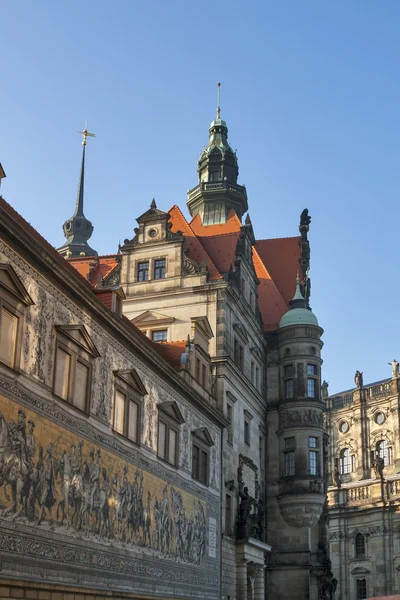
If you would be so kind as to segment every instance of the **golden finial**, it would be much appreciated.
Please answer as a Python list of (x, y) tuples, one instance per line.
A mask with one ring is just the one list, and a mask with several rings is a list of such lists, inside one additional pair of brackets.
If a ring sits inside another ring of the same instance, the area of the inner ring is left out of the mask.
[(96, 134), (93, 133), (89, 133), (87, 129), (87, 123), (85, 123), (85, 127), (83, 131), (79, 131), (78, 133), (80, 133), (83, 137), (82, 145), (85, 146), (86, 146), (87, 141), (87, 137), (96, 137)]
[(218, 89), (218, 93), (217, 98), (218, 98), (217, 111), (217, 119), (220, 119), (220, 115), (221, 111), (220, 106), (220, 90), (221, 84), (219, 81), (217, 84)]

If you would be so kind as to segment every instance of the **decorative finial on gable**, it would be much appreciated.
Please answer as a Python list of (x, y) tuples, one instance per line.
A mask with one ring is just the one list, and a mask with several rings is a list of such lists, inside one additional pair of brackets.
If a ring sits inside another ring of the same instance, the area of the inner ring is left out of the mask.
[(156, 209), (157, 207), (156, 203), (154, 198), (153, 198), (151, 203), (150, 208), (152, 211)]

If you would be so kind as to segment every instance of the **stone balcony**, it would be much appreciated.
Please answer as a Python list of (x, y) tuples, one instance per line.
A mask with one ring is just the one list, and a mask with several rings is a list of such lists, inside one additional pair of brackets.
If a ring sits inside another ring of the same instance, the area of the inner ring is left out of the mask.
[(338, 507), (358, 507), (362, 508), (366, 505), (397, 500), (400, 498), (400, 475), (394, 475), (386, 478), (382, 481), (378, 479), (365, 480), (353, 483), (343, 484), (341, 488), (332, 487), (328, 488), (328, 493), (327, 495), (329, 508)]
[(247, 194), (245, 186), (243, 186), (236, 184), (230, 183), (227, 181), (222, 181), (218, 182), (202, 182), (188, 192), (188, 201), (189, 201), (196, 197), (199, 193), (204, 192), (226, 192), (226, 191), (243, 196), (247, 198)]

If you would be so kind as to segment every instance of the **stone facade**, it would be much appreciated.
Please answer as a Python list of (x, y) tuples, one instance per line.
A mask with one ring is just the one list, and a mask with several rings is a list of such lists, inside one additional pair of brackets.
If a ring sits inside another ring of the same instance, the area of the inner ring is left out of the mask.
[[(0, 486), (2, 490), (0, 526), (1, 580), (22, 578), (30, 584), (2, 583), (0, 597), (63, 598), (105, 596), (136, 598), (220, 598), (220, 471), (221, 429), (226, 423), (211, 394), (201, 395), (165, 362), (134, 326), (100, 302), (92, 287), (1, 200), (0, 279), (1, 336), (0, 385)], [(210, 456), (207, 486), (192, 478), (192, 445), (185, 440), (195, 434), (206, 444)], [(161, 412), (177, 433), (174, 456), (162, 461), (159, 437)], [(125, 403), (129, 398), (128, 429), (118, 430), (117, 391), (126, 390)], [(75, 371), (62, 371), (60, 352), (69, 356), (68, 363)], [(84, 389), (85, 404), (77, 405)], [(64, 393), (62, 373), (68, 374)], [(82, 372), (88, 376), (82, 388)]]
[(400, 489), (399, 406), (400, 380), (395, 371), (393, 378), (364, 386), (362, 380), (356, 388), (327, 398), (326, 422), (329, 435), (329, 472), (328, 505), (330, 553), (333, 571), (338, 580), (337, 598), (341, 600), (359, 599), (400, 593), (400, 538), (399, 495)]

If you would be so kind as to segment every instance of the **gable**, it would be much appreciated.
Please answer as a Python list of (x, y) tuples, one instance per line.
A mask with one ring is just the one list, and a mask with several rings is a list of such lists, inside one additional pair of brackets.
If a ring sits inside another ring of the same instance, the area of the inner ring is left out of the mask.
[(184, 419), (182, 414), (176, 402), (174, 401), (167, 401), (157, 405), (157, 408), (176, 421), (180, 424), (184, 423)]
[(126, 370), (114, 371), (114, 375), (121, 378), (123, 380), (139, 394), (139, 395), (144, 396), (148, 394), (147, 390), (144, 385), (135, 368), (130, 370)]
[(213, 446), (214, 444), (213, 440), (207, 428), (203, 427), (192, 431), (192, 435), (196, 437), (207, 445), (209, 446)]
[(99, 357), (100, 355), (95, 345), (87, 331), (84, 325), (56, 325), (55, 327), (58, 332), (60, 332), (79, 346), (94, 357)]
[(154, 311), (148, 310), (134, 318), (130, 321), (138, 327), (141, 327), (149, 325), (160, 325), (172, 323), (176, 318)]
[(33, 305), (34, 303), (23, 284), (16, 273), (11, 265), (0, 263), (0, 287), (4, 288), (26, 306)]
[(208, 340), (214, 337), (214, 335), (209, 322), (208, 318), (205, 316), (201, 316), (197, 317), (191, 317), (191, 320), (193, 324), (200, 329), (203, 334)]

